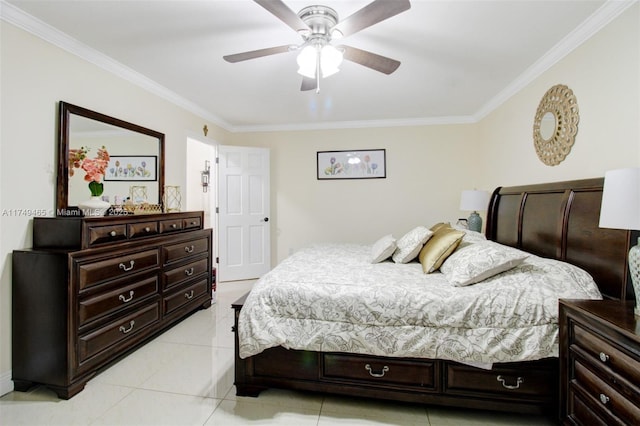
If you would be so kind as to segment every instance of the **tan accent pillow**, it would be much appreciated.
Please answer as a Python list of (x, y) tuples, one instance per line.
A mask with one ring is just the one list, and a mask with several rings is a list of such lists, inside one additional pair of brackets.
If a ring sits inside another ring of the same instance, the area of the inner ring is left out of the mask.
[(425, 273), (431, 273), (439, 269), (442, 264), (447, 258), (458, 246), (465, 235), (465, 232), (453, 229), (448, 226), (440, 226), (435, 232), (432, 237), (428, 240), (419, 253), (419, 260)]
[(440, 222), (441, 223), (437, 223), (430, 228), (431, 231), (435, 233), (436, 232), (441, 228), (443, 227), (447, 227), (451, 228), (450, 223)]

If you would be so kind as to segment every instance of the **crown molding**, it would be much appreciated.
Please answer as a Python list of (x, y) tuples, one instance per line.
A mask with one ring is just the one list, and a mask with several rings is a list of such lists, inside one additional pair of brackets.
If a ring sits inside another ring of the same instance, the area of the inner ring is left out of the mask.
[(609, 0), (588, 18), (541, 57), (510, 84), (484, 105), (473, 115), (476, 122), (481, 120), (557, 63), (589, 39), (639, 0)]
[(0, 18), (26, 31), (138, 86), (196, 115), (213, 123), (230, 132), (291, 131), (377, 127), (419, 126), (446, 124), (467, 124), (477, 122), (481, 120), (586, 41), (614, 19), (639, 0), (609, 0), (580, 25), (552, 48), (530, 67), (471, 116), (433, 117), (409, 119), (360, 121), (267, 125), (247, 125), (235, 126), (143, 75), (114, 60), (106, 55), (82, 43), (3, 0), (0, 0)]
[(217, 116), (143, 75), (106, 55), (84, 44), (16, 7), (4, 0), (0, 0), (0, 19), (26, 31), (56, 46), (93, 64), (178, 106), (229, 131), (232, 126)]
[(368, 128), (409, 127), (413, 127), (433, 125), (468, 124), (476, 123), (476, 119), (472, 116), (452, 116), (448, 117), (430, 117), (410, 119), (367, 120), (359, 121), (341, 121), (310, 123), (267, 125), (247, 125), (235, 127), (230, 131), (234, 132), (264, 132), (287, 131), (326, 130), (345, 129)]

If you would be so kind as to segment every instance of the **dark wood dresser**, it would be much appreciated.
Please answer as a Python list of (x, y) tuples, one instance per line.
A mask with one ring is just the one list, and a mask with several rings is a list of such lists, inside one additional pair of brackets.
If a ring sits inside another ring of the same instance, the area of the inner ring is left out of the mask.
[(96, 372), (140, 345), (194, 311), (211, 306), (212, 230), (203, 228), (203, 212), (185, 212), (180, 213), (82, 218), (71, 217), (33, 218), (33, 249), (13, 251), (12, 330), (12, 376), (15, 390), (25, 391), (35, 384), (43, 384), (55, 391), (60, 398), (67, 399), (80, 392)]
[(560, 334), (561, 418), (566, 425), (640, 425), (640, 318), (634, 317), (633, 310), (634, 302), (560, 300)]

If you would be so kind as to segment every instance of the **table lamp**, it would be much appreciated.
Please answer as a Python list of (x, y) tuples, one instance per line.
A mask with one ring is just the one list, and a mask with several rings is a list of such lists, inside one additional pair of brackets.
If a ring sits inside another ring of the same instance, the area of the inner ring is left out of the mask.
[(487, 191), (477, 190), (464, 190), (461, 195), (460, 210), (467, 211), (473, 211), (468, 218), (468, 229), (477, 232), (481, 232), (482, 226), (482, 220), (477, 211), (480, 210), (487, 210), (489, 199), (489, 194)]
[[(605, 175), (599, 225), (603, 228), (609, 228), (629, 230), (640, 230), (640, 168), (627, 168), (608, 171)], [(628, 260), (629, 268), (636, 300), (634, 315), (640, 316), (640, 247), (636, 245), (630, 248)]]

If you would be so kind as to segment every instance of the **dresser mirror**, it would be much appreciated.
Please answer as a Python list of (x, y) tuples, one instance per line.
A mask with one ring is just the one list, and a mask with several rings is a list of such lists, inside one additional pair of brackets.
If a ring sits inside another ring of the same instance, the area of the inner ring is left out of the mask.
[(83, 148), (87, 151), (86, 158), (95, 158), (100, 148), (105, 147), (111, 158), (103, 182), (102, 198), (114, 204), (124, 201), (129, 195), (132, 187), (145, 188), (146, 200), (134, 200), (138, 202), (146, 202), (150, 204), (161, 204), (163, 199), (164, 181), (164, 134), (84, 108), (60, 101), (59, 120), (59, 140), (56, 205), (57, 215), (79, 215), (78, 203), (88, 199), (91, 195), (85, 178), (86, 172), (80, 168), (74, 168), (70, 177), (69, 152)]

